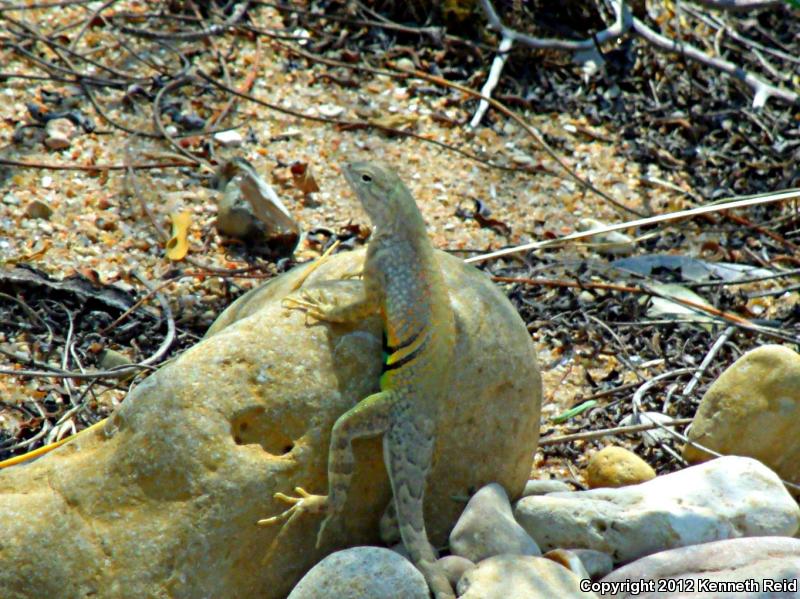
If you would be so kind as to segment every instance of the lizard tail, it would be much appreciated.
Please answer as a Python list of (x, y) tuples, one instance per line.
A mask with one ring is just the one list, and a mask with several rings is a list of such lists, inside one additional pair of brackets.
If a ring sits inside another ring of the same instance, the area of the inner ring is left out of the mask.
[(384, 457), (392, 488), (400, 534), (404, 545), (410, 556), (411, 560), (424, 576), (436, 599), (456, 599), (453, 589), (443, 570), (437, 562), (436, 552), (429, 542), (424, 521), (423, 498), (428, 467), (422, 464), (430, 464), (433, 447), (433, 436), (431, 430), (419, 430), (412, 421), (401, 421), (390, 427), (384, 437)]
[(424, 576), (436, 599), (456, 599), (452, 587), (442, 568), (438, 565), (436, 552), (429, 542), (423, 520), (422, 507), (422, 501), (419, 501), (418, 518), (414, 518), (410, 521), (403, 522), (401, 517), (399, 529), (401, 537), (405, 546), (408, 551), (412, 561)]
[(433, 561), (422, 560), (417, 563), (418, 569), (422, 572), (426, 580), (431, 591), (433, 592), (435, 599), (456, 599), (452, 586), (441, 568)]

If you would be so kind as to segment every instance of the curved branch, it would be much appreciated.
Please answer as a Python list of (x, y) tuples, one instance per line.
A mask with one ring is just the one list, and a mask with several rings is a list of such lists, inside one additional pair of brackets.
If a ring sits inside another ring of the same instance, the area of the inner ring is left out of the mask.
[(608, 0), (615, 16), (614, 24), (592, 36), (583, 40), (563, 40), (548, 38), (538, 38), (517, 31), (508, 27), (502, 23), (490, 0), (481, 0), (481, 4), (489, 23), (489, 27), (500, 32), (503, 38), (508, 38), (513, 42), (518, 42), (536, 49), (550, 49), (570, 51), (590, 50), (603, 43), (618, 38), (631, 28), (631, 13), (624, 1), (620, 0)]
[[(497, 85), (504, 66), (513, 45), (513, 39), (503, 36), (499, 45), (486, 82), (479, 92), (484, 96), (490, 97)], [(468, 126), (473, 129), (478, 126), (489, 106), (489, 102), (482, 98), (479, 103), (478, 108)]]
[[(659, 49), (684, 55), (690, 59), (727, 74), (749, 86), (754, 92), (752, 106), (757, 109), (763, 107), (769, 98), (775, 97), (789, 104), (800, 104), (800, 95), (790, 90), (776, 86), (756, 75), (725, 59), (708, 55), (691, 44), (671, 39), (656, 32), (639, 19), (632, 16), (624, 0), (607, 0), (615, 15), (615, 23), (591, 38), (576, 41), (536, 38), (510, 28), (502, 23), (490, 0), (480, 0), (489, 23), (489, 27), (502, 33), (502, 44), (509, 45), (507, 41), (519, 42), (535, 49), (550, 49), (570, 51), (590, 50), (605, 42), (615, 39), (630, 31)], [(716, 8), (724, 8), (730, 10), (742, 10), (779, 4), (780, 0), (697, 0), (702, 4)], [(492, 68), (498, 65), (502, 68), (503, 61), (498, 54)], [(479, 117), (477, 112), (473, 121)]]
[(632, 21), (634, 32), (657, 48), (668, 51), (678, 53), (700, 63), (725, 73), (745, 83), (754, 91), (753, 108), (761, 108), (770, 97), (776, 97), (790, 104), (800, 104), (800, 96), (796, 93), (786, 89), (775, 86), (729, 61), (721, 58), (710, 56), (692, 45), (665, 37), (651, 29), (635, 16)]

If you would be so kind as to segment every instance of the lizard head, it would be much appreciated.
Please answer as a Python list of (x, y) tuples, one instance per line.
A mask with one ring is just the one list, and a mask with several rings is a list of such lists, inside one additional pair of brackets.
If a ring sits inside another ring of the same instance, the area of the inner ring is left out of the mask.
[(406, 188), (396, 173), (388, 166), (373, 162), (357, 162), (344, 165), (342, 170), (346, 179), (358, 198), (374, 225), (379, 228), (390, 228), (398, 218), (403, 218), (405, 211), (400, 199), (408, 195)]

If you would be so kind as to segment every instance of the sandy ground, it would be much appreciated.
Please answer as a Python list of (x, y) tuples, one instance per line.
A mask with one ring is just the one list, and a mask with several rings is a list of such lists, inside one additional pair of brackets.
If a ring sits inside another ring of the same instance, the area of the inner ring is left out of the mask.
[[(415, 195), (436, 248), (484, 251), (572, 232), (580, 219), (588, 216), (612, 223), (624, 217), (595, 195), (582, 191), (524, 131), (490, 113), (489, 125), (474, 131), (446, 125), (431, 115), (444, 114), (455, 120), (469, 119), (476, 104), (454, 91), (433, 88), (425, 80), (399, 81), (387, 76), (349, 74), (359, 84), (354, 88), (341, 87), (324, 76), (330, 68), (295, 60), (265, 37), (258, 52), (254, 39), (224, 37), (214, 43), (230, 49), (229, 68), (233, 85), (243, 80), (259, 58), (252, 95), (307, 115), (332, 115), (349, 119), (387, 117), (427, 138), (451, 144), (505, 164), (541, 167), (553, 174), (500, 171), (417, 139), (394, 137), (371, 130), (340, 131), (336, 127), (286, 115), (241, 99), (224, 125), (236, 127), (246, 141), (236, 148), (213, 144), (217, 158), (240, 156), (248, 159), (275, 189), (304, 232), (320, 226), (337, 231), (349, 223), (369, 224), (340, 174), (341, 163), (356, 160), (383, 160), (395, 166)], [(56, 277), (93, 272), (100, 282), (142, 290), (132, 271), (156, 283), (173, 269), (191, 267), (168, 260), (153, 225), (141, 206), (146, 202), (162, 227), (169, 230), (169, 213), (183, 207), (191, 212), (190, 256), (219, 268), (242, 268), (248, 265), (228, 248), (213, 227), (220, 194), (204, 186), (198, 177), (203, 169), (192, 167), (137, 171), (144, 198), (126, 193), (124, 173), (12, 167), (0, 170), (0, 258), (10, 261), (33, 255), (28, 263)], [(122, 165), (127, 145), (138, 162), (172, 161), (176, 153), (163, 141), (138, 138), (115, 129), (96, 114), (84, 97), (74, 103), (98, 124), (95, 133), (78, 132), (66, 150), (47, 150), (39, 130), (29, 131), (21, 142), (13, 139), (20, 124), (32, 122), (27, 104), (41, 101), (43, 89), (71, 96), (79, 91), (74, 85), (8, 78), (0, 87), (0, 157), (37, 164)], [(614, 132), (597, 129), (566, 114), (522, 114), (526, 120), (544, 133), (562, 157), (583, 177), (632, 208), (662, 210), (683, 207), (684, 197), (676, 191), (642, 184), (644, 174), (685, 186), (680, 173), (663, 173), (654, 165), (645, 173), (640, 165), (622, 160)], [(575, 363), (545, 371), (545, 417), (562, 411), (585, 385), (584, 368), (603, 371), (608, 365)], [(173, 304), (208, 312), (223, 291), (220, 276), (179, 279), (165, 291)], [(104, 28), (89, 29), (77, 48), (121, 69), (132, 65)], [(152, 117), (145, 103), (135, 110), (126, 106), (121, 91), (103, 96), (103, 106), (111, 117), (138, 131), (153, 132)], [(84, 19), (86, 8), (75, 6), (54, 10), (34, 10), (11, 14), (46, 31)], [(457, 206), (478, 199), (512, 230), (507, 236), (456, 215)], [(0, 397), (7, 402), (23, 402), (32, 393), (43, 393), (41, 380), (0, 377)], [(204, 116), (225, 100), (219, 94), (192, 95), (198, 88), (183, 87), (172, 98), (186, 98), (185, 106)], [(307, 162), (321, 190), (308, 196), (295, 187), (286, 164)], [(263, 6), (251, 12), (258, 27), (280, 30), (283, 26), (276, 12)], [(43, 72), (27, 61), (9, 55), (2, 70), (22, 73)], [(303, 243), (294, 256), (300, 261), (317, 256), (319, 249)], [(43, 202), (53, 211), (49, 218), (32, 218), (34, 202)], [(25, 338), (0, 339), (12, 351), (26, 351)], [(258, 278), (232, 278), (243, 291), (261, 282)], [(551, 349), (539, 343), (542, 365), (554, 360)], [(143, 10), (140, 2), (118, 4), (115, 10)], [(143, 358), (132, 347), (119, 347), (133, 361)], [(112, 404), (122, 398), (119, 390), (103, 396)], [(201, 42), (189, 46), (212, 54)]]

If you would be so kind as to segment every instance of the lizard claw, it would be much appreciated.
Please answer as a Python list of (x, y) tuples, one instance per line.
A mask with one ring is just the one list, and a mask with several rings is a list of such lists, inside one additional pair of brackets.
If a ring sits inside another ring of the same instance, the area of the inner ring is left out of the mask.
[(359, 270), (357, 271), (352, 271), (341, 274), (339, 278), (343, 280), (348, 280), (352, 279), (363, 278), (363, 270)]
[(328, 515), (323, 521), (319, 529), (317, 536), (315, 547), (318, 549), (321, 547), (324, 534), (325, 531), (332, 518), (332, 515)]
[(326, 510), (328, 497), (323, 495), (312, 495), (299, 486), (294, 489), (298, 496), (291, 496), (278, 492), (274, 494), (274, 498), (290, 504), (290, 507), (278, 515), (256, 521), (259, 526), (268, 526), (286, 520), (290, 520), (299, 514), (304, 513), (310, 513), (315, 514)]
[[(318, 513), (327, 509), (328, 503), (328, 496), (310, 494), (301, 487), (295, 487), (296, 496), (291, 496), (278, 492), (274, 494), (274, 498), (291, 505), (290, 507), (275, 516), (256, 521), (258, 526), (267, 526), (277, 523), (285, 522), (273, 540), (264, 557), (262, 563), (269, 563), (278, 547), (280, 539), (284, 537), (288, 527), (295, 518), (305, 513)], [(330, 518), (330, 514), (325, 519), (317, 537), (317, 548), (321, 545), (322, 531)]]
[(289, 309), (295, 309), (304, 310), (307, 315), (317, 320), (325, 320), (325, 316), (331, 309), (336, 307), (336, 303), (335, 299), (329, 299), (325, 293), (319, 290), (315, 295), (306, 290), (302, 290), (299, 297), (292, 295), (285, 297), (282, 301), (282, 306)]

